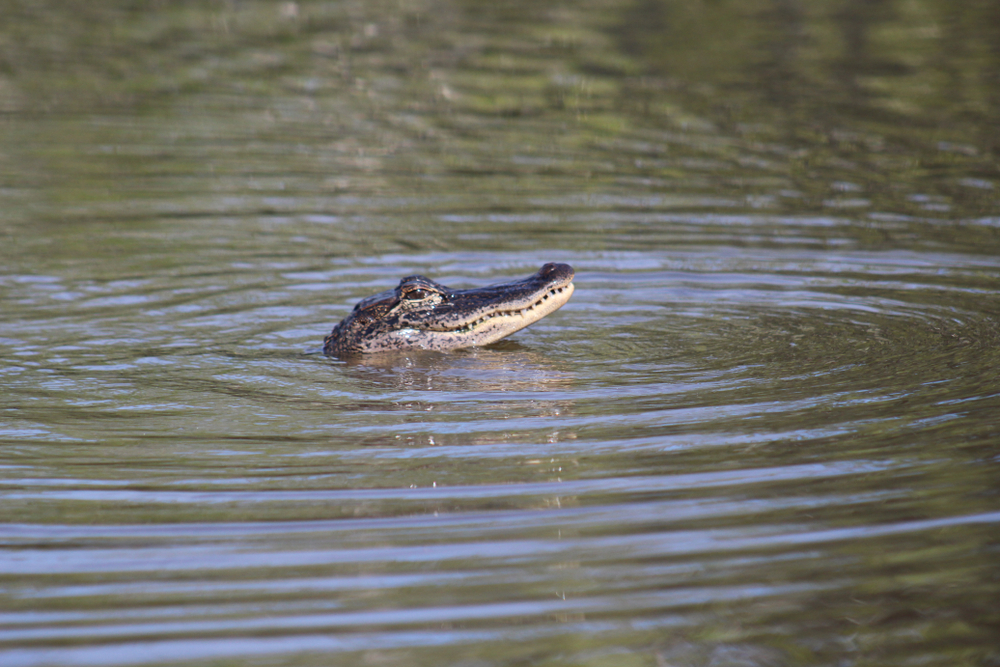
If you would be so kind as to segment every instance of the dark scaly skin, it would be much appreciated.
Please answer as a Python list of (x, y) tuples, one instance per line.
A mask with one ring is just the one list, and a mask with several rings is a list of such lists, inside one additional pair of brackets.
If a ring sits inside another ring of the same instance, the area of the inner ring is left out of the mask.
[(455, 290), (418, 275), (404, 278), (396, 288), (364, 299), (357, 304), (350, 315), (338, 324), (324, 341), (324, 354), (342, 357), (395, 350), (428, 349), (441, 351), (488, 344), (497, 341), (535, 322), (564, 305), (572, 294), (574, 270), (567, 264), (547, 263), (533, 276), (521, 280), (468, 290)]

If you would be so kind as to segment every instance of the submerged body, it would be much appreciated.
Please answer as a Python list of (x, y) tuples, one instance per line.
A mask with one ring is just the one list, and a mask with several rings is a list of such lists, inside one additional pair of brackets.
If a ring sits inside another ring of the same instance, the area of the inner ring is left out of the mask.
[(573, 293), (574, 270), (567, 264), (547, 263), (535, 274), (522, 280), (467, 290), (455, 290), (418, 275), (404, 278), (396, 288), (364, 299), (357, 304), (350, 315), (338, 324), (324, 341), (324, 353), (340, 357), (387, 351), (413, 349), (448, 350), (489, 344), (505, 337), (535, 322), (564, 305)]

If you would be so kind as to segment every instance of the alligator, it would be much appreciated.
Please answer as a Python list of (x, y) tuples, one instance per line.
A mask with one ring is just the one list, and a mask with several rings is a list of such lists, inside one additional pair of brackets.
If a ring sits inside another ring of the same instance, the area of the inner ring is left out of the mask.
[(420, 275), (404, 277), (397, 287), (361, 300), (324, 340), (323, 352), (328, 355), (342, 357), (397, 350), (425, 349), (442, 351), (490, 344), (526, 327), (558, 309), (568, 301), (574, 290), (574, 269), (567, 264), (547, 263), (535, 274), (525, 279), (468, 290), (455, 290)]

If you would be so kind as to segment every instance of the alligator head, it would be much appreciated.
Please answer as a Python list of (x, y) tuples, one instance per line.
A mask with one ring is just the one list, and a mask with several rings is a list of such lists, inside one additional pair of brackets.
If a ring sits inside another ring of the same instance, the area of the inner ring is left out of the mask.
[(415, 349), (447, 350), (488, 344), (499, 340), (535, 322), (564, 305), (573, 293), (574, 270), (567, 264), (547, 263), (533, 276), (521, 280), (468, 290), (455, 290), (418, 275), (404, 278), (396, 288), (364, 299), (357, 304), (350, 315), (338, 324), (324, 341), (324, 353), (341, 357), (383, 351)]

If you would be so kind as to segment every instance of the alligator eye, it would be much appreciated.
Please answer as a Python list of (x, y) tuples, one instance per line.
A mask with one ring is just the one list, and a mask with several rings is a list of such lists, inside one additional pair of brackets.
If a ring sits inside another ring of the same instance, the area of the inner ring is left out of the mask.
[(418, 288), (405, 293), (404, 298), (408, 300), (413, 300), (417, 301), (427, 299), (434, 293), (429, 290), (423, 289)]

